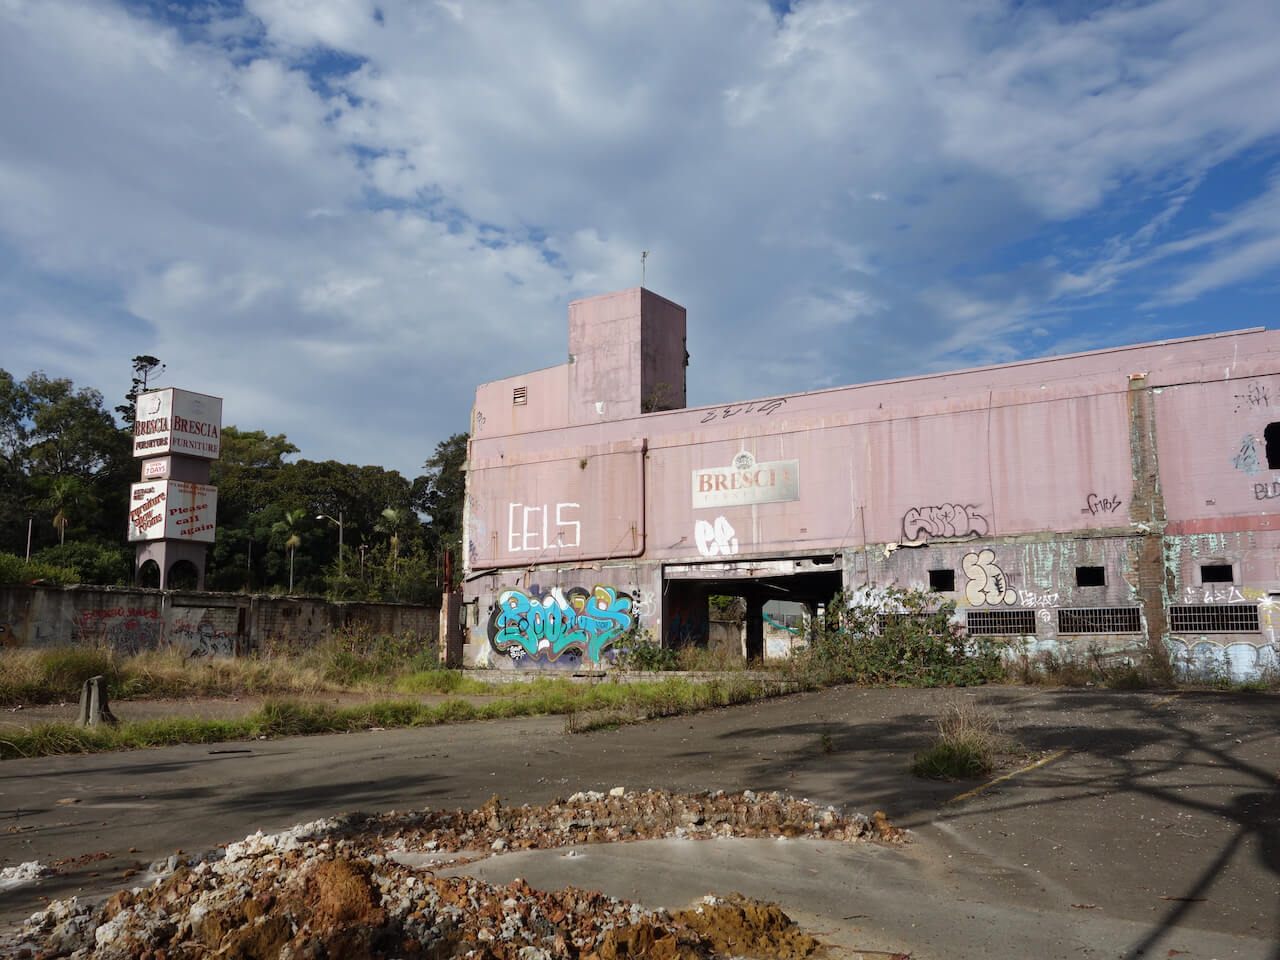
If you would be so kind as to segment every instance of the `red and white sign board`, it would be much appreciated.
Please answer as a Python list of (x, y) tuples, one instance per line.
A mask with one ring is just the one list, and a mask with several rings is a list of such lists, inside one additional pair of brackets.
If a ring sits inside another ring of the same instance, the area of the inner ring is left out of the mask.
[(171, 457), (159, 457), (157, 458), (144, 460), (142, 466), (142, 480), (166, 479), (169, 475), (171, 470)]
[(128, 536), (130, 543), (162, 539), (195, 542), (212, 543), (215, 537), (216, 521), (217, 489), (211, 486), (174, 480), (134, 483), (131, 488)]
[(219, 459), (222, 404), (221, 398), (173, 388), (167, 388), (140, 394), (136, 401), (133, 446), (133, 457), (149, 458), (172, 454), (208, 459)]

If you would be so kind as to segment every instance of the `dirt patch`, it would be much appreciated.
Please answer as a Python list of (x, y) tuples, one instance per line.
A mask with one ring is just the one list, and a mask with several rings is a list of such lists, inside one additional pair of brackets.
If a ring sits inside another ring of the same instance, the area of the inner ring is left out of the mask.
[(818, 940), (804, 932), (776, 905), (732, 894), (728, 899), (708, 897), (702, 906), (673, 914), (673, 920), (690, 928), (711, 943), (714, 950), (722, 954), (794, 960), (814, 955), (822, 946)]
[(258, 833), (210, 855), (191, 859), (149, 887), (120, 891), (97, 910), (73, 900), (55, 902), (29, 919), (9, 955), (57, 957), (69, 954), (103, 959), (192, 960), (266, 957), (445, 958), (463, 955), (492, 960), (620, 960), (639, 957), (684, 960), (731, 956), (795, 958), (811, 956), (821, 944), (797, 928), (778, 907), (739, 897), (713, 898), (675, 915), (572, 886), (553, 892), (537, 890), (521, 879), (500, 888), (469, 877), (437, 877), (430, 868), (409, 866), (395, 855), (446, 850), (532, 848), (664, 836), (802, 836), (860, 842), (903, 838), (883, 817), (850, 816), (777, 794), (679, 794), (651, 792), (610, 795), (585, 792), (549, 805), (503, 808), (496, 798), (475, 811), (429, 811), (315, 821), (269, 837)]

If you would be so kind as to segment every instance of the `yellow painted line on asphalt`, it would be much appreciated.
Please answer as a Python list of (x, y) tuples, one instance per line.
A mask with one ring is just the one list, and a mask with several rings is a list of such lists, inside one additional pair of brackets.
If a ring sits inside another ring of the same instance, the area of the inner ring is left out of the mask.
[(1153, 707), (1158, 707), (1165, 704), (1170, 702), (1178, 698), (1181, 694), (1176, 694), (1165, 698), (1153, 704)]
[(977, 794), (994, 785), (1044, 765), (1063, 756), (1072, 751), (1068, 748), (1056, 752), (1022, 768), (1003, 775), (966, 792), (949, 799), (946, 803), (954, 803)]

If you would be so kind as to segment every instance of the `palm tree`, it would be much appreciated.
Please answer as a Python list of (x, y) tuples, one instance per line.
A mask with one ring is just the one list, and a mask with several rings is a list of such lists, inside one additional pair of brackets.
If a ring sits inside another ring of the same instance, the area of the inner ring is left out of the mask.
[(48, 495), (39, 503), (42, 507), (54, 510), (53, 525), (58, 529), (60, 537), (59, 543), (60, 547), (65, 546), (65, 531), (70, 522), (70, 514), (80, 505), (89, 505), (91, 498), (90, 492), (79, 477), (69, 474), (54, 477), (48, 489)]
[(374, 525), (377, 532), (389, 533), (389, 545), (394, 565), (398, 565), (398, 550), (400, 543), (400, 532), (407, 524), (410, 512), (406, 509), (397, 509), (389, 507), (381, 511), (381, 519)]
[(288, 535), (284, 543), (285, 548), (289, 551), (289, 591), (292, 595), (294, 584), (294, 558), (296, 549), (301, 543), (299, 532), (303, 520), (308, 513), (302, 509), (285, 512), (283, 520), (274, 522), (271, 528), (273, 533), (287, 533)]

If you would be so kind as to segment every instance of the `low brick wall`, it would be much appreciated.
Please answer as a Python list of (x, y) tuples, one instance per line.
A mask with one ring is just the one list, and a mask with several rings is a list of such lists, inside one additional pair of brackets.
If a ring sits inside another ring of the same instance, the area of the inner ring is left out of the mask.
[(176, 647), (194, 656), (230, 656), (255, 650), (268, 638), (287, 639), (305, 644), (327, 640), (339, 629), (361, 626), (376, 634), (416, 633), (439, 645), (439, 610), (428, 607), (402, 604), (330, 602), (323, 599), (225, 593), (151, 590), (113, 587), (20, 585), (0, 587), (0, 647), (48, 647), (102, 642), (124, 654), (166, 646)]

